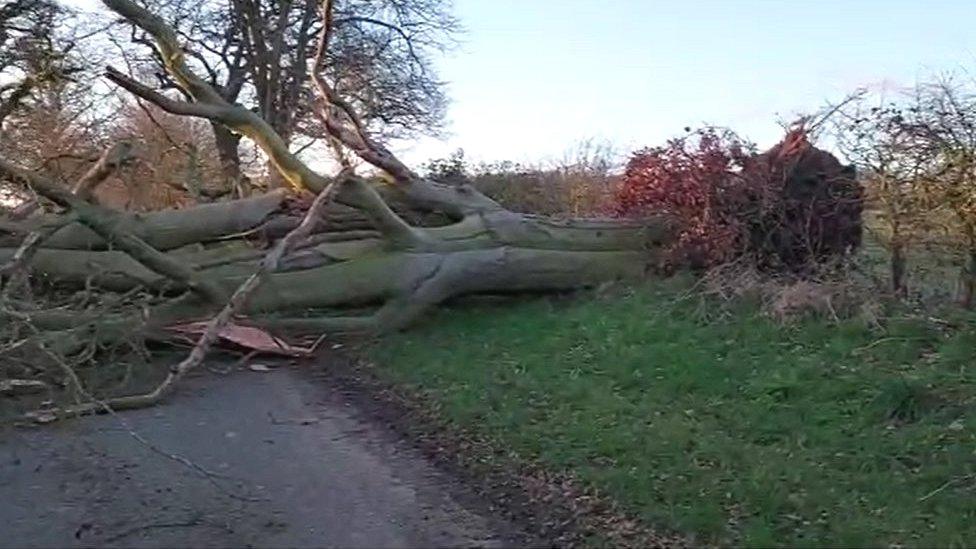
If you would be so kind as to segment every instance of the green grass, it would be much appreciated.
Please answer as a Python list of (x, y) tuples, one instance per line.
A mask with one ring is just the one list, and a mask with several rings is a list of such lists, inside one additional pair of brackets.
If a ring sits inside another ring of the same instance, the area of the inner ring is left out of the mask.
[(652, 526), (692, 534), (704, 541), (752, 545), (847, 546), (904, 544), (914, 546), (973, 546), (976, 539), (976, 329), (944, 335), (918, 321), (892, 319), (881, 334), (854, 320), (835, 325), (812, 319), (789, 326), (776, 325), (744, 303), (732, 315), (704, 317), (698, 300), (674, 300), (678, 289), (658, 287), (612, 298), (565, 301), (538, 300), (504, 305), (468, 305), (444, 311), (423, 326), (378, 344), (372, 357), (392, 380), (419, 388), (434, 398), (448, 419), (557, 470), (569, 470), (609, 494)]

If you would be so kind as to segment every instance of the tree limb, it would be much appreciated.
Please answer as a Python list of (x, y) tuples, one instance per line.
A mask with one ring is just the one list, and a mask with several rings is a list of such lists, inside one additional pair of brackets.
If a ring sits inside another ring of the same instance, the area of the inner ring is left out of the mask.
[(21, 274), (24, 268), (47, 238), (64, 226), (74, 221), (74, 216), (66, 216), (49, 225), (33, 231), (26, 236), (9, 261), (0, 267), (0, 279), (7, 277), (5, 282), (0, 281), (0, 302), (6, 301), (9, 297), (10, 292), (19, 284)]
[[(321, 14), (323, 21), (313, 62), (310, 68), (310, 75), (319, 99), (322, 103), (316, 111), (333, 139), (347, 147), (368, 163), (388, 173), (396, 180), (400, 187), (417, 205), (441, 210), (449, 214), (460, 217), (483, 212), (505, 210), (498, 203), (469, 186), (450, 187), (425, 180), (411, 170), (391, 152), (370, 137), (354, 108), (340, 96), (321, 74), (333, 29), (334, 0), (323, 0)], [(348, 121), (348, 125), (337, 119), (333, 112), (339, 113)]]
[(132, 143), (125, 141), (120, 141), (106, 149), (95, 163), (75, 184), (73, 191), (75, 195), (84, 200), (91, 200), (95, 189), (111, 175), (115, 170), (131, 161), (134, 157)]
[[(370, 138), (360, 118), (352, 106), (339, 96), (320, 73), (333, 29), (334, 0), (324, 0), (322, 10), (323, 27), (320, 32), (315, 55), (310, 71), (310, 75), (320, 98), (324, 103), (324, 107), (319, 110), (320, 116), (330, 134), (337, 140), (352, 150), (369, 163), (387, 172), (399, 182), (408, 183), (419, 179), (418, 175), (411, 170), (384, 147)], [(351, 130), (331, 116), (331, 110), (336, 110), (342, 113), (353, 126)]]
[[(108, 407), (115, 410), (133, 409), (155, 405), (171, 394), (177, 384), (185, 374), (199, 366), (204, 360), (223, 329), (245, 306), (248, 299), (261, 284), (266, 275), (277, 270), (282, 259), (292, 247), (308, 237), (315, 228), (338, 186), (334, 183), (329, 185), (317, 196), (300, 224), (279, 241), (265, 257), (258, 270), (250, 276), (238, 287), (219, 313), (209, 320), (203, 333), (188, 356), (182, 361), (172, 366), (165, 379), (153, 390), (148, 393), (114, 398), (101, 403), (92, 402), (63, 410), (69, 416), (74, 416), (103, 412)], [(341, 182), (347, 174), (340, 174), (338, 181)]]
[(210, 300), (220, 300), (223, 294), (219, 289), (203, 279), (198, 278), (192, 270), (157, 250), (138, 237), (116, 230), (117, 214), (108, 209), (89, 203), (58, 185), (0, 158), (0, 173), (31, 188), (48, 199), (63, 207), (70, 208), (77, 216), (80, 222), (148, 268), (200, 294)]
[(286, 143), (263, 118), (239, 105), (229, 103), (209, 84), (193, 73), (185, 63), (185, 56), (178, 43), (174, 31), (159, 18), (130, 0), (102, 0), (107, 7), (151, 35), (169, 73), (184, 92), (192, 98), (193, 102), (175, 102), (152, 90), (127, 78), (119, 78), (120, 72), (113, 70), (107, 71), (106, 76), (126, 89), (159, 106), (174, 113), (205, 118), (219, 122), (231, 129), (249, 137), (267, 154), (272, 163), (293, 188), (321, 192), (331, 183), (330, 179), (315, 172), (290, 152)]

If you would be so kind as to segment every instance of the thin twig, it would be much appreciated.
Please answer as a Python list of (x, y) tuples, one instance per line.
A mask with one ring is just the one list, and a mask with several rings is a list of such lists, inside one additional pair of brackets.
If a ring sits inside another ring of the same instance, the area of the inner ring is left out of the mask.
[(922, 497), (917, 501), (923, 502), (935, 496), (956, 483), (963, 482), (970, 479), (976, 478), (976, 474), (971, 474), (949, 480), (942, 485), (931, 492)]

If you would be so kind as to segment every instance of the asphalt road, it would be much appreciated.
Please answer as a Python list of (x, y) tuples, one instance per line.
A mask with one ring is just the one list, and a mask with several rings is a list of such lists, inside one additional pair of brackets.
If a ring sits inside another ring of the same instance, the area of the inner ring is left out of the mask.
[[(206, 375), (191, 379), (168, 405), (123, 413), (128, 429), (111, 416), (89, 417), (38, 428), (10, 428), (0, 431), (0, 547), (70, 547), (93, 546), (155, 547), (379, 547), (510, 546), (519, 529), (492, 515), (458, 480), (435, 468), (407, 444), (379, 426), (371, 424), (335, 391), (300, 370), (284, 368), (268, 372), (241, 372), (225, 376)], [(130, 430), (147, 440), (157, 451), (134, 439)]]

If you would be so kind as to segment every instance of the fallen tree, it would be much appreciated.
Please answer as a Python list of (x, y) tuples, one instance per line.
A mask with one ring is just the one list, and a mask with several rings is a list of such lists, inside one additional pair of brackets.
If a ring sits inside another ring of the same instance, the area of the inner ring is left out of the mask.
[[(469, 186), (451, 186), (424, 180), (368, 135), (357, 115), (321, 75), (330, 34), (332, 1), (323, 5), (323, 27), (310, 76), (318, 93), (316, 111), (337, 148), (349, 150), (391, 177), (393, 183), (382, 189), (346, 168), (335, 178), (318, 173), (291, 153), (273, 129), (255, 113), (227, 101), (188, 68), (174, 33), (162, 20), (129, 0), (102, 0), (111, 10), (152, 36), (168, 72), (189, 99), (176, 101), (109, 67), (105, 77), (140, 98), (174, 114), (204, 118), (250, 138), (260, 147), (293, 190), (184, 209), (141, 214), (114, 211), (89, 201), (95, 182), (76, 185), (77, 193), (5, 159), (0, 160), (0, 174), (61, 207), (62, 213), (0, 222), (0, 264), (26, 269), (37, 282), (58, 288), (83, 287), (121, 293), (145, 288), (160, 297), (150, 306), (137, 311), (91, 314), (5, 305), (0, 315), (28, 321), (41, 332), (34, 336), (62, 353), (70, 353), (94, 339), (111, 340), (140, 336), (166, 339), (165, 327), (211, 318), (220, 310), (224, 322), (250, 324), (283, 334), (356, 332), (378, 334), (407, 327), (426, 311), (450, 298), (467, 294), (566, 290), (642, 276), (655, 252), (671, 238), (670, 224), (663, 218), (635, 220), (553, 219), (511, 212)], [(304, 223), (298, 212), (302, 193), (319, 194), (322, 203)], [(434, 226), (416, 223), (429, 212), (445, 221)], [(284, 234), (289, 245), (274, 246)], [(15, 276), (7, 276), (7, 294)]]

